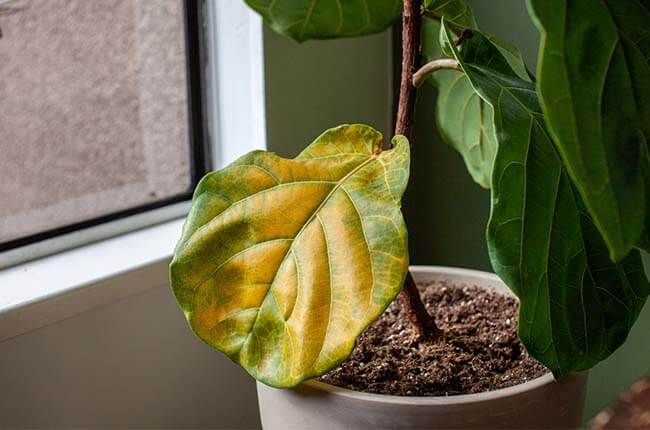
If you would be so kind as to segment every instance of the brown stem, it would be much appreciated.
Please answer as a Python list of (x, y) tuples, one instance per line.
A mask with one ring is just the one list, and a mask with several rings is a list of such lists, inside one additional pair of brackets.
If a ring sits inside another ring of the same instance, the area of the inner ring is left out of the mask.
[[(413, 84), (413, 75), (419, 66), (420, 62), (420, 41), (422, 0), (403, 0), (402, 29), (402, 66), (399, 101), (395, 129), (395, 135), (401, 134), (410, 139), (411, 127), (413, 122), (417, 89)], [(435, 338), (441, 333), (434, 320), (427, 311), (422, 301), (411, 273), (408, 272), (400, 297), (401, 304), (418, 338)]]
[(422, 0), (403, 0), (402, 29), (402, 65), (400, 89), (395, 129), (395, 135), (400, 134), (410, 138), (411, 130), (414, 114), (416, 94), (417, 90), (412, 83), (412, 77), (419, 65), (420, 61), (420, 52), (421, 14)]
[(418, 339), (434, 340), (441, 336), (441, 331), (437, 326), (434, 319), (427, 311), (421, 298), (415, 282), (410, 272), (408, 272), (402, 291), (400, 293), (400, 302)]

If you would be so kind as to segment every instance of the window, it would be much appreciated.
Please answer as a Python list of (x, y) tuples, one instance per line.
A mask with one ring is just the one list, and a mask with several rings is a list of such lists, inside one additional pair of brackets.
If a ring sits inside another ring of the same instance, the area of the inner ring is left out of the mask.
[[(195, 0), (101, 0), (26, 0), (9, 2), (0, 16), (0, 224), (0, 253), (140, 213), (139, 225), (131, 223), (129, 229), (162, 220), (148, 211), (190, 199), (193, 187), (208, 168), (203, 102), (204, 98), (201, 1)], [(163, 217), (179, 216), (178, 211), (167, 211)], [(47, 253), (58, 249), (49, 247)]]
[[(111, 35), (119, 28), (141, 25), (161, 25), (139, 19), (168, 19), (167, 25), (176, 25), (175, 40), (184, 51), (180, 64), (185, 67), (185, 92), (175, 88), (177, 98), (185, 97), (184, 103), (176, 100), (180, 115), (186, 115), (184, 122), (176, 121), (176, 128), (185, 127), (187, 134), (176, 141), (167, 139), (172, 149), (164, 150), (172, 157), (186, 157), (184, 162), (163, 157), (163, 152), (153, 154), (164, 166), (145, 165), (167, 176), (154, 184), (157, 196), (139, 194), (144, 203), (125, 210), (110, 208), (112, 212), (80, 222), (78, 217), (64, 226), (21, 237), (0, 244), (0, 341), (91, 309), (167, 283), (167, 265), (179, 236), (184, 216), (189, 206), (189, 192), (206, 168), (208, 157), (217, 169), (249, 151), (266, 148), (264, 80), (263, 29), (261, 18), (240, 1), (203, 0), (45, 0), (0, 0), (0, 46), (15, 37), (19, 12), (7, 14), (4, 8), (7, 4), (42, 8), (54, 3), (71, 15), (76, 6), (82, 8), (111, 6), (111, 11), (102, 12), (104, 17), (115, 22), (107, 30)], [(6, 142), (4, 124), (0, 129), (0, 182), (9, 182), (2, 170), (8, 163), (5, 153), (18, 150), (12, 142)], [(158, 9), (147, 9), (152, 15), (133, 14), (127, 24), (117, 21), (116, 7), (121, 6), (126, 8), (149, 7), (157, 4)], [(0, 119), (6, 111), (3, 96), (5, 54), (0, 54)], [(5, 202), (26, 191), (19, 183), (9, 195), (0, 197), (0, 213), (14, 213), (4, 209)], [(157, 55), (163, 48), (139, 44), (138, 55)], [(175, 1), (179, 3), (173, 14), (162, 15), (165, 8), (172, 8)], [(167, 180), (175, 174), (181, 185)], [(109, 190), (121, 187), (106, 181)], [(121, 204), (119, 193), (111, 204)], [(39, 121), (39, 117), (30, 113), (30, 121)], [(13, 169), (14, 174), (21, 175), (23, 169)], [(173, 91), (164, 86), (156, 91)], [(182, 166), (171, 173), (170, 166)], [(135, 142), (143, 146), (141, 135)], [(0, 230), (5, 216), (0, 215)], [(201, 75), (205, 71), (205, 86)], [(28, 162), (39, 159), (34, 155)], [(13, 128), (14, 122), (5, 120)], [(154, 79), (144, 74), (143, 79)]]

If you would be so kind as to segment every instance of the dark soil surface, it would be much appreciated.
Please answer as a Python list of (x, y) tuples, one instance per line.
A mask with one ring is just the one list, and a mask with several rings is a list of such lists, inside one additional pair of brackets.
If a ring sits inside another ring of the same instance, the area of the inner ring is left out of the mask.
[(436, 323), (444, 332), (443, 337), (435, 341), (418, 342), (401, 314), (401, 308), (397, 302), (392, 303), (384, 314), (361, 335), (350, 358), (320, 379), (326, 383), (363, 392), (414, 396), (451, 395), (484, 392), (519, 384), (541, 376), (549, 370), (527, 354), (516, 333), (518, 306), (515, 299), (474, 286), (453, 284), (446, 281), (417, 285), (430, 314), (435, 316)]

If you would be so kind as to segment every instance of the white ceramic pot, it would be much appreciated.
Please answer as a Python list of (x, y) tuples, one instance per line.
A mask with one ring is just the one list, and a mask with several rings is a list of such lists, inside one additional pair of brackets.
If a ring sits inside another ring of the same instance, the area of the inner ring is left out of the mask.
[[(378, 429), (455, 429), (534, 428), (538, 429), (555, 428), (577, 428), (581, 421), (586, 390), (587, 374), (583, 373), (569, 376), (557, 383), (550, 373), (520, 385), (483, 393), (451, 396), (407, 397), (364, 393), (337, 387), (313, 380), (308, 381), (293, 389), (277, 389), (258, 383), (257, 388), (262, 425), (265, 430)], [(505, 294), (513, 295), (496, 275), (479, 271), (456, 268), (428, 266), (414, 266), (410, 269), (416, 281), (431, 280), (447, 280), (452, 282), (479, 285)]]

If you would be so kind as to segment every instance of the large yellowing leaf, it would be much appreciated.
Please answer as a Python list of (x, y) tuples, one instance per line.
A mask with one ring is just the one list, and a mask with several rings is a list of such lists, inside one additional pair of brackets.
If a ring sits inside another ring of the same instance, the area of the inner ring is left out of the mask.
[(407, 139), (399, 135), (393, 139), (394, 149), (382, 151), (382, 135), (372, 128), (361, 125), (345, 125), (327, 131), (294, 159), (284, 159), (270, 152), (256, 151), (249, 153), (222, 170), (209, 173), (198, 185), (190, 212), (170, 268), (172, 289), (194, 332), (205, 342), (226, 354), (261, 382), (278, 387), (293, 386), (308, 378), (321, 375), (345, 359), (351, 352), (357, 335), (379, 316), (400, 290), (408, 267), (407, 233), (400, 209), (400, 201), (409, 177), (409, 151)]
[(360, 36), (379, 32), (384, 30), (400, 17), (402, 10), (402, 0), (246, 0), (247, 4), (261, 15), (266, 23), (275, 31), (300, 42), (311, 39), (325, 39)]

